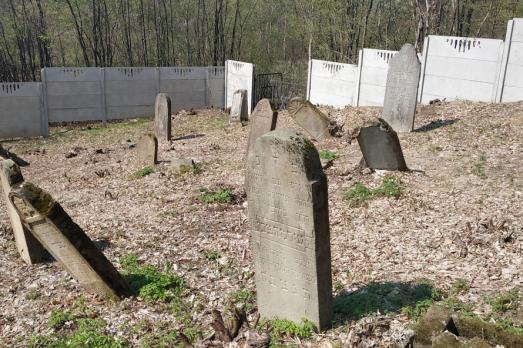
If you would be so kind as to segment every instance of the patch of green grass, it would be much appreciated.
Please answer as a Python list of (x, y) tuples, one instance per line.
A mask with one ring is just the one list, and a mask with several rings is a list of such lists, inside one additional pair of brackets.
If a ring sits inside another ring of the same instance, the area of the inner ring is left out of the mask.
[(133, 173), (132, 176), (135, 178), (141, 178), (151, 174), (154, 173), (154, 168), (150, 166), (147, 166)]
[(352, 293), (339, 296), (334, 300), (334, 311), (339, 320), (353, 319), (357, 320), (370, 314), (378, 312), (383, 313), (397, 313), (401, 312), (408, 316), (418, 316), (429, 307), (432, 302), (442, 298), (441, 292), (437, 290), (429, 283), (371, 283), (365, 287)]
[(70, 335), (62, 334), (53, 334), (46, 336), (33, 336), (30, 338), (28, 346), (31, 348), (41, 348), (41, 347), (56, 348), (122, 348), (127, 346), (125, 344), (116, 338), (105, 333), (106, 322), (101, 319), (82, 318), (75, 321), (76, 328)]
[(299, 338), (303, 339), (310, 338), (315, 330), (315, 325), (307, 319), (303, 319), (299, 324), (289, 320), (279, 319), (274, 319), (270, 320), (261, 322), (261, 326), (266, 326), (269, 328), (270, 342), (270, 347), (278, 347), (281, 339), (286, 338)]
[(220, 254), (218, 251), (214, 250), (204, 250), (202, 253), (205, 258), (210, 261), (216, 261), (220, 258)]
[(168, 264), (162, 272), (152, 265), (141, 265), (138, 261), (136, 255), (131, 254), (121, 259), (120, 261), (124, 270), (123, 274), (131, 286), (138, 292), (139, 296), (148, 302), (155, 302), (160, 301), (165, 302), (169, 302), (180, 297), (185, 289), (185, 286), (182, 278), (173, 273)]
[(452, 295), (465, 293), (466, 292), (469, 290), (470, 286), (468, 282), (464, 279), (457, 279), (452, 285), (450, 291), (450, 292)]
[(321, 159), (328, 160), (333, 160), (337, 158), (337, 156), (336, 152), (331, 151), (327, 150), (322, 150), (318, 152)]
[(230, 292), (228, 296), (230, 302), (234, 305), (243, 309), (248, 313), (254, 308), (255, 304), (255, 292), (242, 287), (241, 289), (234, 291)]
[(231, 191), (227, 189), (223, 189), (223, 188), (216, 191), (211, 191), (207, 189), (203, 188), (199, 190), (201, 194), (199, 197), (200, 200), (206, 203), (230, 203), (232, 202), (234, 197), (232, 192)]
[(129, 121), (121, 122), (111, 122), (107, 123), (105, 127), (101, 123), (94, 126), (90, 126), (87, 128), (83, 128), (82, 131), (88, 134), (93, 135), (99, 135), (120, 130), (127, 130), (141, 127), (151, 122), (151, 118), (141, 118)]
[(486, 179), (487, 177), (485, 170), (485, 166), (486, 164), (487, 158), (485, 154), (481, 154), (478, 161), (474, 164), (472, 169), (472, 173), (482, 179)]
[(157, 337), (159, 336), (146, 335), (140, 342), (140, 346), (143, 348), (167, 348), (176, 347), (180, 344), (179, 340), (179, 336), (177, 332), (172, 332), (167, 334)]
[(505, 313), (505, 312), (517, 310), (519, 305), (519, 292), (516, 288), (509, 291), (498, 295), (494, 297), (487, 300), (487, 303), (490, 304), (494, 313)]
[(401, 194), (401, 189), (399, 185), (399, 179), (394, 176), (384, 176), (381, 186), (373, 189), (367, 187), (361, 183), (357, 183), (354, 188), (348, 191), (344, 194), (344, 198), (349, 201), (351, 206), (360, 206), (364, 203), (374, 198), (379, 197), (399, 197)]
[(55, 329), (60, 329), (66, 322), (74, 320), (74, 316), (72, 313), (60, 310), (53, 310), (51, 314), (50, 318), (48, 322), (50, 327), (54, 328)]

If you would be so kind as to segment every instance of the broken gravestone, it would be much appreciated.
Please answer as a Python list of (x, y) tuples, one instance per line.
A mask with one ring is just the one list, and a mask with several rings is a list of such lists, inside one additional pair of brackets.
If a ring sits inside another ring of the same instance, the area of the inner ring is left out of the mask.
[(170, 141), (171, 139), (171, 99), (167, 94), (163, 93), (159, 93), (156, 98), (155, 105), (155, 123), (154, 121), (155, 129), (155, 134), (158, 139)]
[(251, 127), (248, 142), (248, 151), (251, 150), (256, 140), (262, 135), (275, 129), (277, 121), (278, 113), (273, 110), (269, 99), (263, 99), (259, 101), (251, 115)]
[(248, 102), (247, 97), (248, 93), (246, 89), (242, 89), (236, 91), (233, 95), (232, 103), (231, 107), (230, 114), (231, 121), (238, 122), (244, 122), (248, 121)]
[(421, 66), (417, 56), (415, 48), (409, 44), (405, 44), (399, 52), (390, 60), (385, 95), (383, 113), (383, 119), (397, 132), (411, 132), (413, 129), (416, 110), (418, 86)]
[(396, 132), (382, 119), (378, 119), (370, 122), (359, 130), (359, 134), (357, 138), (365, 162), (369, 168), (381, 170), (395, 170), (404, 171), (408, 170), (403, 154), (399, 139)]
[(305, 317), (321, 329), (329, 326), (332, 314), (332, 287), (327, 180), (321, 166), (319, 155), (312, 143), (300, 134), (290, 129), (277, 129), (258, 138), (248, 155), (247, 166), (247, 192), (250, 224), (252, 230), (251, 245), (255, 267), (258, 310), (265, 319), (277, 317), (299, 322)]
[(8, 196), (12, 187), (25, 181), (17, 164), (11, 160), (4, 160), (0, 162), (0, 179), (2, 188), (5, 198), (7, 209), (15, 239), (17, 249), (22, 259), (28, 264), (33, 264), (50, 260), (50, 256), (46, 250), (22, 223), (15, 208), (11, 203)]
[(313, 137), (312, 138), (318, 141), (325, 140), (331, 136), (330, 131), (331, 122), (328, 117), (324, 114), (310, 102), (299, 98), (293, 98), (288, 105), (288, 110), (295, 122)]
[(157, 163), (158, 141), (156, 137), (152, 134), (148, 133), (140, 138), (137, 144), (137, 151), (138, 161), (140, 166), (153, 166)]
[(24, 182), (13, 187), (9, 194), (9, 198), (25, 226), (63, 267), (86, 289), (102, 296), (117, 297), (126, 297), (134, 295), (133, 291), (112, 264), (95, 245), (85, 233), (70, 217), (63, 209), (47, 192), (28, 182)]

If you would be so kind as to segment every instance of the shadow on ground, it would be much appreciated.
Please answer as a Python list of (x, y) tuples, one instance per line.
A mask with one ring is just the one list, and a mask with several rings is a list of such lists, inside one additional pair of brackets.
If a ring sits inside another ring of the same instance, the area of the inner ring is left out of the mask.
[(437, 292), (429, 283), (418, 283), (388, 282), (386, 283), (372, 283), (353, 292), (349, 293), (342, 293), (334, 298), (334, 313), (335, 325), (340, 325), (347, 321), (358, 320), (372, 314), (400, 313), (404, 310), (413, 309), (420, 303), (435, 300), (438, 296)]
[(173, 141), (188, 140), (203, 137), (206, 135), (204, 134), (189, 134), (191, 135), (187, 135), (179, 137), (173, 139)]
[(413, 131), (416, 132), (427, 132), (435, 130), (439, 128), (440, 128), (451, 125), (457, 122), (457, 120), (455, 119), (446, 120), (438, 119), (439, 120), (432, 121), (429, 123)]

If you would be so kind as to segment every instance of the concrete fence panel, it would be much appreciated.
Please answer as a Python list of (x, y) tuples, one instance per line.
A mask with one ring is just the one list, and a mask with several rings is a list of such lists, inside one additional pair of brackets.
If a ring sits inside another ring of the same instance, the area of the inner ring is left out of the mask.
[(105, 117), (102, 68), (46, 68), (42, 70), (42, 79), (44, 86), (44, 91), (47, 101), (47, 110), (49, 122), (64, 122), (98, 120), (104, 120)]
[(504, 61), (500, 81), (500, 93), (498, 93), (498, 101), (509, 102), (519, 101), (523, 100), (523, 19), (520, 18), (509, 21), (505, 44)]
[(182, 109), (200, 108), (207, 106), (207, 68), (203, 67), (169, 67), (167, 68), (159, 68), (160, 74), (160, 91), (169, 95), (172, 101), (172, 112), (175, 113)]
[(341, 108), (349, 105), (353, 105), (354, 93), (358, 68), (357, 65), (338, 63), (314, 59), (309, 62), (309, 71), (307, 89), (307, 99), (314, 104), (325, 105)]
[(234, 92), (241, 89), (247, 90), (248, 106), (249, 115), (252, 110), (253, 91), (254, 83), (254, 64), (249, 63), (227, 60), (225, 66), (225, 107), (228, 108), (232, 106), (232, 100)]
[(425, 41), (425, 51), (423, 57), (423, 65), (420, 86), (420, 99), (423, 104), (435, 99), (483, 101), (488, 102), (494, 102), (496, 98), (504, 45), (502, 40), (440, 36), (428, 36)]
[(354, 106), (383, 106), (385, 93), (388, 69), (390, 59), (398, 52), (396, 51), (383, 50), (373, 49), (360, 49), (358, 70), (356, 80), (356, 90), (353, 103)]
[(208, 93), (207, 106), (222, 108), (226, 105), (224, 104), (225, 96), (225, 67), (208, 67), (208, 78), (207, 83)]
[(48, 135), (48, 122), (45, 115), (42, 89), (42, 84), (29, 82), (27, 83), (16, 82), (14, 83), (0, 83), (0, 139), (20, 137), (44, 136)]
[(159, 77), (157, 68), (105, 68), (105, 83), (106, 111), (108, 119), (123, 119), (150, 116), (154, 115), (154, 105), (156, 96), (159, 91)]

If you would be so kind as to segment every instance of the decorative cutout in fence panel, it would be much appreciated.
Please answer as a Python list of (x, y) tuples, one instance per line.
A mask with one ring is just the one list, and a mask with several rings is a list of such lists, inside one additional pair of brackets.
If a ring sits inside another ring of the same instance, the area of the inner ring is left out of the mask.
[(353, 104), (355, 106), (383, 106), (388, 70), (388, 64), (390, 59), (398, 52), (394, 51), (371, 49), (360, 50), (359, 58), (359, 62), (356, 80), (356, 86)]
[(15, 83), (0, 83), (0, 139), (19, 137), (44, 136), (48, 135), (48, 125), (43, 110), (42, 87), (41, 83), (23, 83), (17, 82)]
[(103, 72), (101, 68), (44, 68), (42, 71), (42, 77), (46, 92), (48, 117), (50, 122), (67, 122), (97, 120), (104, 120), (105, 118), (103, 87)]
[(254, 64), (229, 60), (225, 64), (225, 107), (228, 108), (232, 106), (232, 98), (235, 91), (243, 89), (247, 90), (248, 108), (249, 116), (252, 109), (254, 74)]
[(338, 63), (314, 59), (309, 62), (309, 70), (307, 94), (307, 98), (311, 103), (315, 104), (332, 106), (341, 108), (353, 104), (354, 93), (358, 68), (357, 65)]
[(457, 99), (476, 101), (495, 102), (503, 51), (503, 40), (476, 38), (468, 38), (437, 36), (428, 36), (425, 41), (425, 47), (422, 78), (420, 85), (421, 103), (427, 103), (434, 99), (459, 100)]
[(504, 68), (503, 66), (500, 82), (502, 85), (501, 91), (498, 95), (498, 100), (504, 102), (511, 102), (523, 100), (523, 19), (515, 19), (509, 22), (505, 44), (506, 46), (504, 58)]

